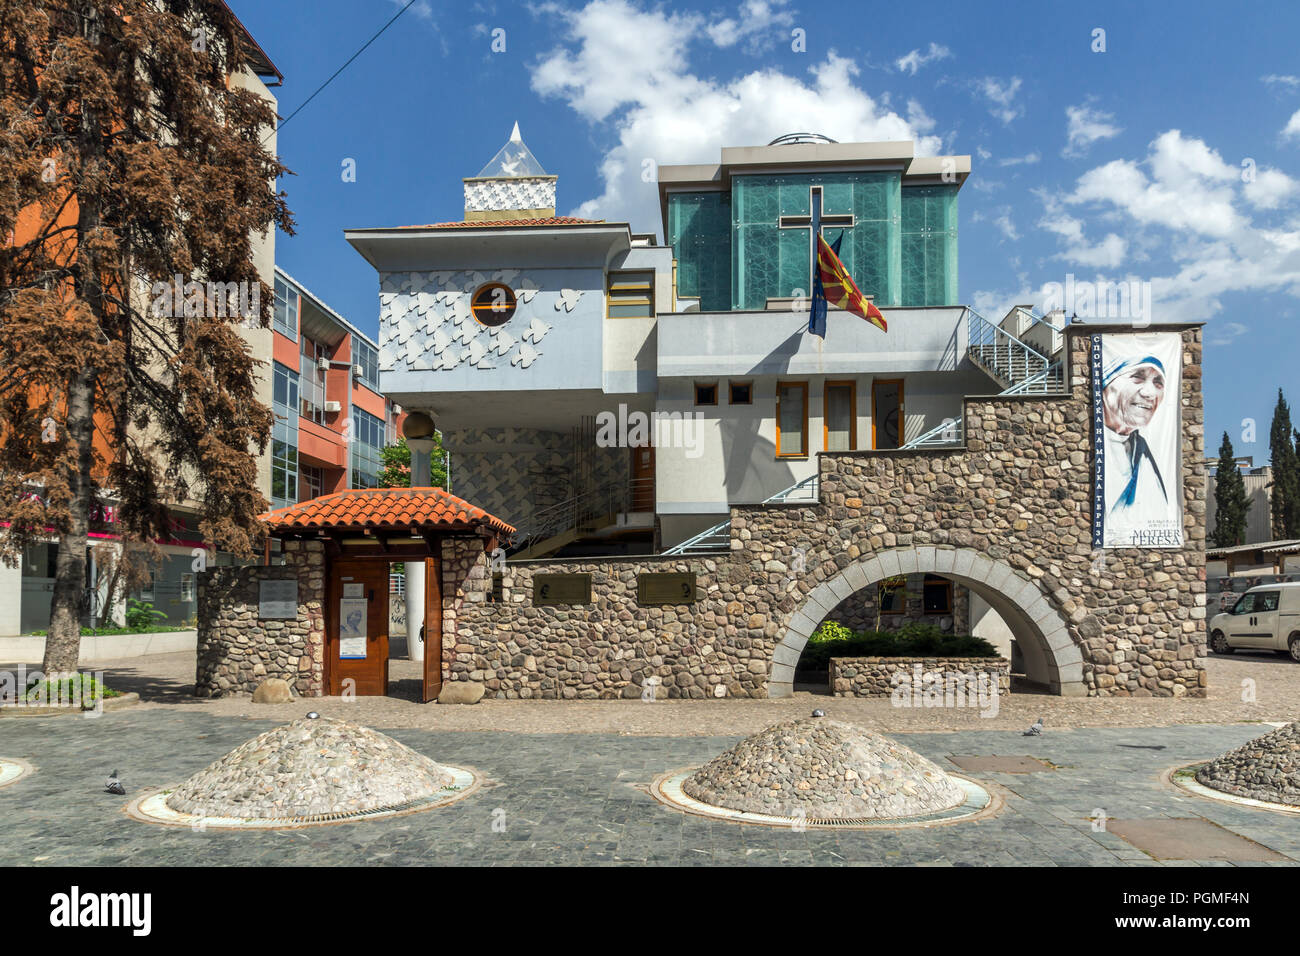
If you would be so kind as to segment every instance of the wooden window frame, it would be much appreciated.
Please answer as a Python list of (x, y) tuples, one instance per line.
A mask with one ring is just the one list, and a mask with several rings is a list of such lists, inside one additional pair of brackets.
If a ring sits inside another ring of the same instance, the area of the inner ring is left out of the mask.
[[(922, 581), (922, 609), (924, 614), (933, 616), (952, 615), (954, 611), (954, 594), (953, 581), (938, 575), (926, 574)], [(925, 591), (927, 587), (931, 586), (931, 582), (927, 582), (926, 578), (936, 578), (935, 584), (941, 583), (946, 585), (947, 597), (947, 608), (943, 610), (930, 610), (925, 607), (926, 601)]]
[[(652, 319), (656, 317), (655, 302), (655, 290), (656, 274), (654, 270), (616, 270), (607, 272), (606, 293), (606, 319), (616, 320), (621, 319)], [(612, 316), (609, 309), (616, 303), (613, 294), (617, 288), (622, 291), (630, 291), (645, 290), (645, 296), (641, 298), (623, 298), (616, 301), (620, 305), (648, 305), (648, 315), (640, 316)], [(618, 276), (639, 275), (649, 274), (648, 282), (616, 282)]]
[[(728, 404), (745, 406), (754, 404), (754, 388), (752, 380), (734, 381), (728, 379)], [(734, 400), (732, 390), (739, 386), (747, 387), (749, 390), (749, 400), (744, 402), (738, 402)]]
[(881, 378), (872, 380), (871, 386), (872, 414), (871, 418), (872, 440), (872, 450), (878, 449), (877, 430), (879, 420), (876, 410), (876, 385), (898, 384), (899, 393), (899, 406), (900, 422), (899, 447), (906, 443), (905, 430), (905, 380), (901, 378), (895, 379), (886, 379)]
[(830, 452), (829, 445), (829, 393), (832, 388), (846, 387), (850, 390), (849, 412), (850, 416), (849, 429), (849, 451), (857, 451), (857, 393), (855, 380), (827, 380), (823, 386), (823, 447), (824, 451)]
[[(808, 455), (808, 400), (809, 382), (805, 381), (780, 381), (776, 382), (775, 401), (775, 422), (776, 426), (775, 457), (779, 459), (806, 459)], [(802, 446), (800, 453), (781, 453), (781, 393), (783, 388), (798, 388), (802, 390)]]
[[(885, 616), (904, 616), (907, 612), (907, 586), (906, 581), (900, 584), (891, 583), (890, 579), (885, 579), (877, 582), (877, 608), (880, 615)], [(881, 596), (885, 590), (895, 590), (901, 592), (903, 596), (902, 607), (897, 609), (886, 610)]]
[[(719, 403), (719, 387), (717, 381), (708, 382), (693, 382), (694, 395), (693, 395), (695, 407), (716, 407)], [(711, 388), (714, 390), (714, 400), (711, 402), (701, 402), (699, 399), (699, 390), (702, 388)]]

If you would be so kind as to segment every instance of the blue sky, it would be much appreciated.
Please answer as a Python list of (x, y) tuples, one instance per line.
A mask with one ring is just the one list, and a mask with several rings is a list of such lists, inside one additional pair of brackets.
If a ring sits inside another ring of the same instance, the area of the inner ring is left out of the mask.
[[(1063, 4), (1038, 2), (892, 4), (761, 0), (704, 4), (598, 0), (588, 3), (417, 3), (280, 132), (280, 158), (297, 175), (284, 179), (299, 234), (277, 239), (277, 262), (365, 331), (378, 331), (375, 272), (341, 238), (347, 227), (430, 223), (462, 217), (461, 177), (475, 174), (506, 140), (516, 119), (532, 152), (558, 181), (559, 213), (630, 221), (635, 231), (659, 230), (655, 186), (642, 180), (644, 163), (716, 162), (721, 145), (758, 145), (788, 131), (812, 130), (842, 141), (916, 138), (919, 152), (970, 154), (973, 168), (960, 199), (960, 300), (996, 319), (1014, 302), (1043, 304), (1047, 283), (1118, 281), (1149, 283), (1154, 321), (1206, 320), (1205, 384), (1207, 451), (1213, 455), (1226, 428), (1240, 454), (1266, 461), (1268, 426), (1279, 385), (1298, 404), (1296, 326), (1300, 303), (1300, 4), (1196, 2)], [(286, 77), (278, 93), (281, 115), (288, 116), (406, 0), (231, 0), (231, 5)], [(356, 161), (355, 183), (340, 175), (348, 159)]]

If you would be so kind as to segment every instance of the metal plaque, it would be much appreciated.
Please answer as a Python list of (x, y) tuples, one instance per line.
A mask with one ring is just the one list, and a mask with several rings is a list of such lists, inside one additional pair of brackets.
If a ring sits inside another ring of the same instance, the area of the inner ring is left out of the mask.
[(586, 573), (553, 574), (534, 574), (533, 579), (533, 604), (541, 606), (550, 605), (591, 604), (591, 575)]
[(259, 619), (296, 619), (298, 615), (298, 581), (294, 579), (266, 579), (259, 582)]
[(696, 574), (692, 572), (664, 572), (638, 574), (638, 603), (644, 605), (675, 605), (690, 604), (696, 602)]

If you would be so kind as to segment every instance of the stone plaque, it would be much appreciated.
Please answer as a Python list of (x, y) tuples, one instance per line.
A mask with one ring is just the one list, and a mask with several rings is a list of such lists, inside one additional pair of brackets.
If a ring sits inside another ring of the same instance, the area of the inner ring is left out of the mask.
[(638, 603), (642, 605), (672, 605), (693, 604), (696, 599), (696, 575), (692, 572), (665, 572), (661, 573), (642, 573), (637, 576)]
[(551, 574), (534, 574), (533, 579), (533, 603), (540, 606), (548, 605), (591, 604), (591, 575), (585, 573)]
[(298, 614), (297, 579), (270, 579), (259, 581), (259, 619), (296, 619)]

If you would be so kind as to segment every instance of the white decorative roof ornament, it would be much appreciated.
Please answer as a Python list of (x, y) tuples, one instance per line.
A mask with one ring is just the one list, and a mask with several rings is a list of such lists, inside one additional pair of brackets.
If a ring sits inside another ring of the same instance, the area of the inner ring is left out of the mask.
[(516, 121), (510, 139), (480, 171), (477, 176), (464, 179), (465, 221), (498, 221), (512, 219), (552, 218), (555, 213), (556, 177), (547, 173), (523, 141)]
[(513, 178), (547, 176), (546, 172), (523, 141), (516, 121), (509, 140), (482, 169), (475, 178)]

